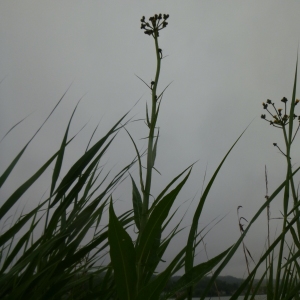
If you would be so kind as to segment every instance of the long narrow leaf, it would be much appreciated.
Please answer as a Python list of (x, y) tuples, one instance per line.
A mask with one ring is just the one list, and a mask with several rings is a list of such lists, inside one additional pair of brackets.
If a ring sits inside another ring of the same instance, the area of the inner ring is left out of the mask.
[(146, 260), (156, 239), (158, 235), (161, 231), (161, 227), (168, 215), (173, 203), (181, 189), (187, 180), (191, 172), (191, 167), (189, 172), (181, 182), (168, 194), (162, 199), (160, 201), (155, 207), (152, 212), (146, 225), (142, 236), (137, 247), (137, 257), (139, 262), (146, 265)]
[(51, 205), (52, 206), (54, 206), (66, 192), (73, 183), (78, 177), (100, 149), (111, 135), (116, 131), (118, 126), (122, 120), (126, 117), (127, 114), (125, 114), (109, 131), (106, 135), (102, 138), (83, 155), (71, 168), (66, 175), (62, 180), (60, 184), (57, 188), (56, 190), (57, 194)]
[(116, 286), (119, 297), (119, 299), (124, 300), (130, 300), (134, 299), (136, 292), (135, 288), (137, 279), (136, 269), (135, 265), (136, 263), (136, 259), (135, 250), (133, 244), (129, 235), (124, 229), (117, 218), (114, 212), (112, 203), (111, 201), (109, 212), (109, 230), (108, 237), (110, 245), (110, 253), (111, 261), (114, 271), (114, 275), (116, 283)]
[(226, 159), (234, 147), (247, 129), (249, 127), (247, 127), (238, 138), (229, 150), (219, 165), (209, 182), (204, 192), (201, 197), (198, 205), (194, 215), (192, 225), (190, 230), (188, 239), (187, 244), (185, 268), (185, 271), (188, 272), (193, 266), (193, 261), (194, 259), (192, 250), (197, 230), (198, 224), (199, 219), (203, 209), (204, 204), (215, 179), (221, 168)]
[(64, 153), (66, 147), (68, 134), (71, 122), (77, 108), (80, 101), (81, 100), (79, 100), (74, 109), (70, 119), (61, 145), (54, 169), (52, 177), (51, 187), (50, 191), (50, 195), (52, 196), (57, 180), (58, 179), (62, 164)]
[[(5, 171), (0, 178), (0, 188), (1, 188), (3, 184), (12, 171), (19, 160), (20, 158), (23, 154), (30, 143), (37, 134), (41, 129), (50, 117), (62, 100), (66, 94), (69, 89), (71, 85), (69, 87), (57, 103), (46, 119), (34, 134), (24, 147), (20, 152), (15, 158)], [(0, 218), (1, 220), (1, 216)]]
[(135, 223), (138, 229), (140, 229), (140, 223), (142, 212), (142, 199), (140, 194), (134, 181), (132, 177), (130, 175), (132, 182), (132, 197), (133, 207), (134, 213)]

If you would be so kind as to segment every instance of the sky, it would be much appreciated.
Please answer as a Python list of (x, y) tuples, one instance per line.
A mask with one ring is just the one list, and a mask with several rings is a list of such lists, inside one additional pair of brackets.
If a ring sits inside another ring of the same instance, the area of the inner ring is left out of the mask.
[[(5, 169), (46, 118), (63, 94), (68, 90), (61, 104), (30, 145), (0, 193), (0, 204), (58, 149), (71, 114), (78, 100), (82, 98), (73, 120), (70, 135), (75, 134), (86, 124), (68, 151), (62, 173), (66, 174), (69, 167), (82, 155), (95, 127), (100, 122), (94, 141), (104, 135), (117, 120), (130, 110), (129, 116), (139, 120), (145, 118), (145, 105), (151, 98), (149, 90), (137, 76), (149, 83), (154, 79), (156, 67), (154, 41), (139, 28), (142, 15), (148, 18), (157, 12), (169, 14), (168, 26), (160, 34), (159, 43), (164, 55), (158, 87), (160, 92), (172, 81), (164, 95), (158, 121), (160, 135), (156, 165), (161, 174), (154, 174), (152, 191), (155, 196), (178, 174), (188, 166), (197, 161), (190, 177), (175, 203), (175, 207), (180, 207), (174, 224), (187, 212), (181, 225), (186, 228), (178, 237), (165, 257), (168, 262), (186, 240), (188, 229), (201, 194), (204, 178), (206, 184), (231, 146), (246, 127), (250, 125), (222, 167), (209, 195), (199, 222), (199, 230), (208, 225), (213, 228), (204, 239), (208, 256), (212, 258), (231, 245), (239, 238), (237, 207), (242, 206), (239, 214), (249, 221), (265, 200), (265, 164), (268, 170), (269, 196), (285, 178), (285, 159), (273, 145), (274, 141), (284, 149), (281, 131), (270, 126), (259, 117), (264, 111), (261, 103), (271, 98), (280, 108), (282, 96), (291, 99), (300, 33), (299, 15), (300, 1), (255, 0), (249, 1), (123, 1), (67, 0), (63, 1), (1, 0), (0, 5), (0, 138), (15, 124), (28, 115), (21, 126), (14, 129), (0, 144), (0, 173)], [(116, 171), (131, 161), (135, 155), (134, 148), (124, 129), (119, 133), (106, 156), (107, 168)], [(245, 242), (256, 262), (264, 250), (267, 233), (266, 213), (264, 213), (251, 228)], [(50, 188), (51, 167), (13, 209), (33, 208)], [(118, 214), (131, 208), (131, 183), (129, 179), (122, 183), (113, 195), (116, 200), (115, 208)], [(246, 268), (241, 248), (221, 274), (244, 277)], [(142, 151), (146, 149), (147, 128), (143, 122), (134, 122), (126, 126)], [(280, 197), (271, 204), (271, 217), (279, 217), (282, 206)], [(298, 167), (300, 162), (299, 151), (299, 134), (294, 143), (293, 162)], [(271, 220), (271, 239), (275, 238), (280, 222)], [(207, 257), (202, 245), (196, 258), (197, 263), (205, 261)], [(130, 172), (137, 181), (138, 170), (135, 166)]]

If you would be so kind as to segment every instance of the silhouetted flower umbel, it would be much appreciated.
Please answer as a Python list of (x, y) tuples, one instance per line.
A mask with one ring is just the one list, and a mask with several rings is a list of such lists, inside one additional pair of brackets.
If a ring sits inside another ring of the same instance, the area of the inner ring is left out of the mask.
[[(289, 122), (291, 118), (290, 117), (287, 113), (287, 105), (288, 99), (284, 96), (281, 100), (284, 104), (284, 109), (280, 108), (277, 109), (274, 103), (269, 99), (267, 99), (266, 103), (264, 102), (262, 103), (263, 107), (263, 109), (267, 110), (267, 111), (272, 118), (271, 120), (267, 119), (266, 114), (261, 114), (261, 118), (267, 121), (271, 125), (275, 127), (281, 128), (289, 123)], [(275, 113), (276, 114), (272, 113), (269, 109), (269, 105), (271, 105), (272, 106)], [(293, 118), (292, 118), (294, 121), (297, 117), (299, 121), (300, 120), (300, 116), (299, 118), (296, 114), (293, 114)], [(296, 106), (300, 101), (299, 99), (296, 99), (294, 105)]]
[(159, 31), (166, 27), (169, 24), (165, 21), (169, 18), (169, 15), (167, 14), (159, 14), (155, 14), (155, 15), (150, 17), (149, 19), (150, 23), (145, 21), (145, 16), (142, 17), (140, 21), (141, 21), (141, 29), (145, 31), (143, 32), (148, 35), (152, 35), (155, 38), (159, 37)]

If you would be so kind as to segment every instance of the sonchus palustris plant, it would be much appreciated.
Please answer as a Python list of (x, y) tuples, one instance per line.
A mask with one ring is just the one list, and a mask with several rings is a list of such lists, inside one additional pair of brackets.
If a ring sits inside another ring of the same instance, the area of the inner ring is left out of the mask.
[[(156, 72), (153, 80), (144, 80), (139, 77), (151, 91), (151, 108), (146, 102), (146, 115), (145, 122), (148, 129), (148, 143), (146, 161), (145, 166), (137, 146), (129, 132), (127, 131), (136, 151), (139, 168), (139, 188), (132, 177), (132, 198), (135, 227), (137, 231), (135, 240), (132, 239), (115, 215), (112, 198), (110, 203), (109, 216), (109, 231), (108, 236), (110, 248), (111, 268), (117, 294), (117, 299), (136, 300), (148, 300), (167, 299), (175, 296), (179, 299), (191, 299), (193, 294), (193, 286), (197, 283), (217, 265), (229, 253), (230, 248), (216, 257), (198, 265), (194, 265), (195, 250), (202, 238), (201, 232), (198, 232), (198, 221), (208, 194), (217, 175), (225, 160), (240, 137), (229, 150), (210, 180), (201, 197), (194, 215), (186, 244), (164, 270), (159, 275), (156, 271), (159, 263), (164, 262), (163, 256), (173, 238), (181, 229), (179, 228), (181, 221), (167, 234), (163, 234), (167, 226), (175, 213), (168, 215), (180, 191), (191, 173), (192, 165), (187, 168), (172, 180), (156, 198), (152, 193), (151, 186), (153, 170), (159, 172), (155, 166), (159, 133), (157, 123), (161, 102), (166, 88), (158, 93), (158, 85), (163, 55), (163, 51), (159, 45), (158, 39), (162, 30), (168, 26), (169, 14), (154, 14), (147, 22), (145, 16), (141, 18), (141, 28), (145, 34), (154, 39), (156, 59)], [(165, 287), (172, 275), (182, 268), (185, 273), (168, 292), (163, 293)], [(214, 282), (212, 278), (203, 296), (207, 293)], [(182, 177), (181, 181), (171, 190), (172, 186)], [(219, 274), (226, 263), (218, 269)], [(233, 255), (234, 251), (226, 258), (229, 259)], [(150, 197), (154, 200), (150, 206)]]
[[(300, 167), (292, 169), (292, 146), (300, 127), (300, 118), (295, 114), (296, 108), (300, 101), (296, 97), (297, 73), (298, 60), (297, 59), (293, 88), (292, 97), (289, 108), (287, 98), (283, 97), (281, 101), (282, 107), (277, 107), (274, 102), (269, 99), (261, 104), (266, 112), (261, 115), (261, 118), (266, 121), (272, 126), (282, 130), (284, 139), (285, 148), (279, 146), (277, 142), (273, 142), (273, 145), (279, 150), (286, 162), (287, 167), (286, 172), (285, 179), (270, 196), (265, 197), (266, 201), (251, 220), (243, 235), (262, 212), (262, 211), (267, 208), (268, 223), (270, 219), (268, 210), (271, 202), (283, 191), (283, 208), (281, 212), (282, 225), (282, 229), (277, 238), (271, 244), (269, 238), (269, 226), (268, 229), (268, 246), (265, 252), (261, 257), (249, 275), (230, 299), (236, 300), (246, 290), (245, 299), (255, 296), (265, 281), (266, 287), (265, 291), (268, 300), (295, 299), (299, 299), (299, 293), (300, 285), (299, 281), (300, 275), (300, 271), (299, 264), (297, 260), (300, 252), (300, 245), (299, 241), (300, 235), (300, 226), (299, 195), (294, 183), (295, 175), (300, 169)], [(258, 269), (264, 263), (266, 267), (265, 270), (259, 281), (254, 284), (255, 275)], [(267, 178), (265, 173), (266, 186), (267, 188)], [(275, 259), (277, 259), (277, 267), (275, 264)], [(292, 236), (292, 242), (288, 237)], [(295, 122), (299, 123), (294, 127)], [(249, 295), (253, 292), (253, 296)], [(299, 151), (295, 153), (299, 154)]]
[[(282, 227), (282, 232), (285, 232), (288, 225), (290, 225), (290, 216), (293, 215), (295, 219), (297, 234), (292, 226), (289, 231), (292, 235), (294, 240), (294, 244), (289, 251), (289, 256), (294, 257), (294, 245), (300, 252), (300, 246), (299, 242), (300, 234), (300, 222), (299, 217), (300, 213), (299, 208), (299, 198), (298, 191), (295, 186), (292, 167), (292, 156), (291, 152), (292, 146), (300, 127), (300, 117), (296, 113), (296, 107), (300, 101), (296, 97), (297, 67), (296, 65), (294, 88), (290, 106), (288, 109), (288, 100), (285, 96), (281, 99), (282, 107), (278, 108), (273, 101), (269, 99), (264, 103), (262, 105), (270, 117), (266, 116), (266, 114), (262, 114), (261, 118), (267, 121), (272, 126), (282, 130), (284, 139), (284, 147), (280, 147), (277, 142), (272, 143), (274, 147), (276, 147), (285, 158), (287, 167), (286, 176), (286, 182), (284, 190), (283, 203), (283, 211), (282, 216), (283, 220)], [(282, 279), (292, 272), (288, 269), (292, 267), (292, 263), (286, 264), (284, 269), (282, 266), (284, 255), (284, 248), (286, 243), (286, 234), (281, 237), (278, 259), (274, 291), (270, 292), (270, 298), (277, 299), (288, 296), (287, 290), (282, 288)], [(269, 283), (273, 278), (273, 265), (269, 266), (272, 271), (269, 275)], [(300, 271), (298, 267), (298, 276), (300, 276)], [(299, 123), (295, 126), (294, 126), (295, 122)], [(290, 203), (290, 198), (292, 198), (292, 203)], [(292, 289), (293, 285), (288, 288)], [(293, 280), (289, 280), (290, 283)]]

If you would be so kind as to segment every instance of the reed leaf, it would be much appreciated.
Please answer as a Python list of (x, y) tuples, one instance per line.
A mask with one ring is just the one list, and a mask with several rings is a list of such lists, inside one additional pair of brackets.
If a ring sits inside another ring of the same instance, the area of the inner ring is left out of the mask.
[(74, 115), (80, 101), (81, 100), (79, 100), (74, 109), (70, 119), (63, 139), (61, 145), (56, 161), (56, 163), (53, 172), (51, 186), (50, 193), (50, 197), (53, 194), (57, 180), (59, 176), (62, 165), (65, 149), (67, 144), (67, 140), (68, 134), (72, 119)]
[(109, 225), (108, 236), (110, 247), (110, 251), (111, 263), (113, 267), (114, 271), (114, 276), (116, 284), (117, 292), (120, 299), (125, 300), (129, 300), (134, 299), (136, 292), (136, 285), (137, 277), (135, 263), (136, 256), (134, 247), (130, 237), (121, 224), (117, 218), (114, 211), (113, 206), (111, 200), (109, 211)]
[(136, 300), (150, 300), (165, 299), (163, 295), (160, 299), (160, 296), (164, 288), (171, 276), (174, 269), (182, 257), (185, 253), (185, 248), (180, 251), (165, 270), (158, 275), (151, 281), (140, 290), (137, 296)]
[(140, 229), (141, 216), (142, 212), (142, 198), (132, 177), (130, 176), (131, 177), (132, 185), (132, 199), (134, 215), (135, 223), (137, 228)]
[[(246, 234), (258, 217), (266, 208), (285, 186), (286, 185), (286, 181), (284, 181), (272, 194), (264, 203), (256, 213), (249, 223), (247, 227), (241, 236), (235, 244), (231, 249), (223, 261), (214, 273), (208, 285), (205, 290), (206, 294), (210, 288), (217, 277), (220, 273), (222, 269), (226, 266), (242, 242)], [(265, 260), (266, 256), (267, 257), (266, 253), (270, 254), (272, 250), (275, 246), (275, 241), (263, 256)], [(293, 172), (291, 176), (293, 176), (299, 171), (300, 167)], [(258, 266), (261, 262), (265, 261), (261, 259), (259, 263), (258, 262), (256, 266)], [(293, 219), (294, 221), (293, 225), (297, 220)], [(201, 297), (201, 300), (204, 300), (204, 297)], [(281, 233), (280, 238), (282, 238), (283, 234), (282, 235)], [(244, 282), (249, 282), (248, 279)], [(232, 300), (236, 299), (238, 298), (232, 298)], [(276, 239), (276, 240), (278, 244), (278, 239)]]
[[(194, 214), (191, 228), (189, 234), (188, 238), (186, 251), (185, 266), (185, 272), (188, 273), (193, 267), (194, 255), (193, 248), (195, 240), (195, 237), (197, 233), (198, 223), (200, 217), (207, 197), (216, 177), (220, 170), (223, 164), (230, 153), (239, 140), (247, 129), (249, 127), (247, 127), (238, 138), (229, 150), (223, 159), (214, 173), (203, 193), (201, 197), (198, 205)], [(188, 299), (192, 299), (192, 292), (191, 288), (187, 291), (188, 295)]]
[(199, 264), (191, 269), (186, 273), (176, 282), (174, 286), (168, 294), (167, 297), (172, 297), (175, 293), (194, 285), (198, 282), (217, 265), (228, 253), (232, 247), (229, 247), (229, 248), (217, 256), (213, 258), (206, 262)]
[(83, 171), (93, 158), (108, 139), (117, 129), (118, 131), (118, 126), (126, 116), (128, 114), (125, 114), (109, 131), (106, 135), (102, 138), (93, 146), (87, 151), (85, 153), (70, 169), (66, 175), (62, 180), (59, 186), (57, 187), (56, 192), (57, 193), (55, 198), (51, 204), (52, 208), (61, 198), (67, 191), (76, 179), (80, 176)]
[[(21, 157), (25, 151), (28, 146), (34, 138), (44, 125), (53, 113), (60, 103), (66, 94), (69, 89), (71, 85), (70, 85), (66, 91), (62, 96), (48, 116), (42, 124), (34, 134), (24, 147), (15, 158), (8, 167), (5, 171), (0, 178), (0, 189), (10, 174)], [(17, 125), (16, 123), (15, 127)], [(1, 215), (0, 218), (1, 220)]]
[(190, 175), (191, 167), (189, 172), (181, 182), (168, 194), (162, 198), (159, 202), (154, 208), (144, 229), (143, 234), (140, 239), (137, 246), (137, 261), (143, 265), (143, 266), (147, 266), (147, 259), (152, 249), (151, 249), (158, 237), (161, 232), (161, 228), (163, 223), (167, 217), (169, 213), (169, 211), (173, 204), (178, 194)]

